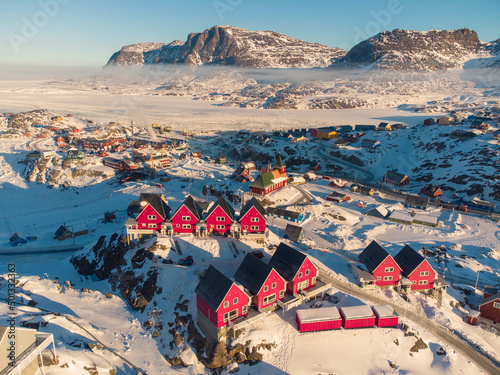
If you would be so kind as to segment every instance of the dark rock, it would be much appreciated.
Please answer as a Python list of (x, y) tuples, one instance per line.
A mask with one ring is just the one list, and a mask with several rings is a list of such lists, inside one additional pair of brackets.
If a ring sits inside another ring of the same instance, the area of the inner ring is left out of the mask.
[(420, 338), (418, 338), (414, 345), (410, 350), (410, 352), (417, 352), (420, 350), (427, 349), (428, 347), (428, 345)]

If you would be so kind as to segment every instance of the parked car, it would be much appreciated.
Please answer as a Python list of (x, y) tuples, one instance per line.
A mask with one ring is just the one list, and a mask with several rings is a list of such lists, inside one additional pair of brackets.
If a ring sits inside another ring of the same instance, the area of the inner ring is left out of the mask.
[(193, 263), (193, 259), (191, 255), (188, 256), (179, 260), (179, 265), (191, 266)]

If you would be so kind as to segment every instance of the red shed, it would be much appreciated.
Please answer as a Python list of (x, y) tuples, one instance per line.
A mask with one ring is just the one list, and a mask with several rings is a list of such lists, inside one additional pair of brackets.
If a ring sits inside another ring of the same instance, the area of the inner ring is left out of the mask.
[(500, 323), (500, 288), (486, 286), (482, 300), (479, 304), (479, 311), (482, 317), (491, 320), (495, 322)]
[(238, 220), (241, 225), (241, 229), (242, 233), (265, 233), (266, 229), (266, 211), (259, 201), (253, 196), (245, 205), (241, 211), (240, 216)]
[(190, 194), (183, 203), (171, 217), (172, 229), (174, 233), (196, 233), (196, 225), (201, 219), (203, 210), (193, 198)]
[(401, 269), (403, 275), (407, 277), (411, 282), (411, 290), (426, 290), (433, 289), (437, 274), (432, 268), (428, 262), (424, 257), (406, 244), (401, 251), (394, 257), (394, 259)]
[(229, 234), (231, 228), (231, 224), (235, 221), (235, 215), (234, 210), (227, 202), (222, 194), (217, 201), (211, 207), (207, 215), (205, 220), (207, 225), (207, 229), (208, 233)]
[(226, 326), (229, 322), (239, 317), (248, 315), (249, 297), (243, 290), (230, 279), (219, 271), (214, 267), (211, 264), (195, 289), (195, 293), (197, 296), (197, 321), (199, 326), (206, 336), (214, 337), (217, 340), (226, 335)]
[(251, 254), (247, 254), (234, 275), (234, 279), (241, 284), (253, 295), (252, 300), (253, 304), (259, 312), (271, 311), (275, 309), (277, 305), (277, 300), (283, 299), (286, 288), (286, 280), (282, 277), (270, 266)]
[(379, 327), (396, 327), (399, 322), (399, 318), (398, 314), (394, 310), (394, 308), (390, 305), (377, 305), (371, 307), (376, 316), (376, 325)]
[(289, 246), (284, 243), (280, 243), (268, 264), (279, 272), (278, 273), (288, 281), (287, 290), (290, 294), (295, 294), (307, 289), (316, 285), (316, 281), (318, 272), (317, 268), (305, 254)]
[(310, 309), (301, 309), (296, 311), (296, 320), (299, 331), (302, 332), (319, 331), (323, 330), (340, 329), (342, 325), (342, 319), (338, 310), (337, 307), (326, 307), (328, 308)]
[(356, 328), (371, 327), (375, 326), (376, 321), (376, 317), (372, 309), (367, 305), (362, 305), (358, 306), (342, 307), (341, 306), (340, 311), (342, 317), (343, 327), (347, 329), (352, 328)]

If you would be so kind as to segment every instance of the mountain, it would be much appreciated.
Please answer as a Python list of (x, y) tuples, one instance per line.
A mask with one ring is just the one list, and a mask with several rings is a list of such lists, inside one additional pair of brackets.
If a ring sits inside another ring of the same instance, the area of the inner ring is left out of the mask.
[(345, 55), (346, 51), (316, 43), (310, 43), (272, 31), (253, 31), (231, 26), (215, 26), (200, 33), (192, 33), (188, 35), (186, 42), (175, 41), (169, 44), (157, 43), (143, 43), (126, 46), (112, 55), (107, 65), (175, 64), (183, 63), (196, 66), (203, 65), (225, 65), (258, 68), (303, 68), (326, 67)]
[(456, 30), (432, 30), (423, 32), (398, 29), (382, 32), (354, 46), (344, 57), (333, 63), (331, 67), (346, 67), (351, 68), (368, 67), (378, 69), (385, 69), (410, 71), (442, 70), (461, 66), (470, 54), (478, 51), (482, 45), (475, 31), (463, 28)]

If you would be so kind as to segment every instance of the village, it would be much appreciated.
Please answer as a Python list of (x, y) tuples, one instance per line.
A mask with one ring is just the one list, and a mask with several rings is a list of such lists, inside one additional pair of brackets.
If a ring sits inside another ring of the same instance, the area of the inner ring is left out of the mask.
[[(453, 244), (453, 237), (466, 236), (478, 230), (468, 222), (496, 228), (498, 217), (495, 186), (471, 195), (437, 179), (415, 179), (419, 166), (399, 161), (395, 164), (379, 161), (390, 159), (394, 142), (414, 131), (402, 123), (371, 125), (344, 125), (295, 130), (215, 132), (196, 132), (176, 131), (165, 125), (142, 126), (113, 123), (101, 125), (69, 116), (51, 116), (44, 113), (36, 122), (27, 124), (26, 119), (33, 115), (5, 113), (2, 140), (22, 141), (26, 146), (19, 154), (22, 175), (29, 182), (86, 198), (85, 188), (96, 189), (104, 184), (125, 194), (100, 202), (91, 220), (60, 218), (43, 233), (28, 231), (12, 223), (8, 233), (2, 233), (1, 253), (36, 253), (35, 248), (54, 248), (69, 243), (82, 249), (80, 256), (111, 229), (121, 234), (123, 243), (133, 249), (161, 248), (145, 258), (155, 272), (191, 273), (197, 281), (185, 297), (190, 301), (187, 310), (204, 336), (222, 343), (249, 334), (270, 320), (286, 317), (284, 321), (299, 333), (371, 327), (379, 329), (402, 329), (410, 317), (405, 310), (421, 303), (443, 310), (460, 295), (462, 299), (452, 311), (457, 320), (497, 336), (494, 323), (500, 322), (500, 291), (497, 250), (480, 247), (465, 254), (461, 245)], [(490, 149), (485, 157), (497, 154), (499, 113), (487, 112), (460, 118), (460, 114), (425, 120), (420, 128), (446, 133), (451, 142), (470, 142), (474, 139), (483, 139)], [(257, 362), (241, 356), (225, 363), (225, 367)], [(178, 352), (169, 356), (169, 363), (193, 363)], [(341, 291), (345, 283), (365, 298)], [(151, 315), (153, 307), (146, 301), (141, 311)], [(476, 258), (484, 256), (480, 280)], [(496, 160), (486, 167), (496, 171), (499, 166)], [(370, 296), (381, 298), (383, 303), (370, 303)], [(440, 355), (447, 352), (439, 345)], [(415, 234), (405, 240), (405, 233)]]

